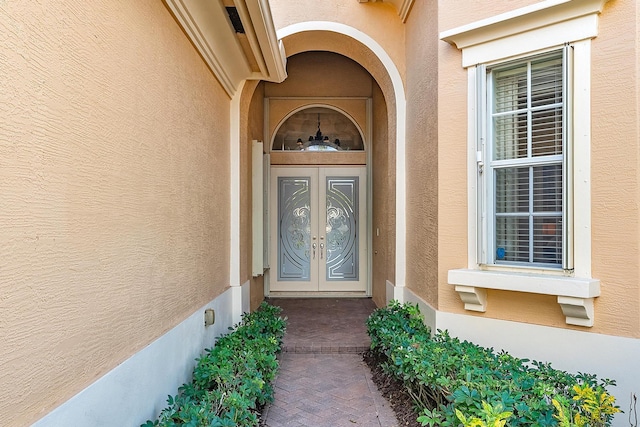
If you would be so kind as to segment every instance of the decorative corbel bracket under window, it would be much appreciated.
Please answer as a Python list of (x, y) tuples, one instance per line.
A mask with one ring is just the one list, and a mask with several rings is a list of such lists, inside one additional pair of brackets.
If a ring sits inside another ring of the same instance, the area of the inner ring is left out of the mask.
[(600, 281), (596, 279), (587, 279), (571, 277), (536, 274), (490, 271), (467, 269), (457, 269), (448, 271), (448, 283), (455, 286), (456, 291), (465, 305), (465, 310), (485, 312), (487, 308), (487, 289), (505, 290), (519, 292), (549, 295), (555, 295), (568, 324), (589, 327), (593, 326), (594, 320), (594, 299), (600, 295)]

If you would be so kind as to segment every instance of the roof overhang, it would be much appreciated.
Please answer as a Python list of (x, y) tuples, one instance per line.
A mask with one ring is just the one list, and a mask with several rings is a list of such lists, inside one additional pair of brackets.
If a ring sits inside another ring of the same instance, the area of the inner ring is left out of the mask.
[[(221, 1), (199, 0), (164, 0), (191, 41), (230, 97), (234, 96), (243, 80), (265, 80), (273, 82), (282, 82), (286, 77), (286, 56), (282, 42), (277, 37), (268, 0), (227, 0)], [(235, 8), (240, 19), (244, 33), (236, 32), (226, 8)]]

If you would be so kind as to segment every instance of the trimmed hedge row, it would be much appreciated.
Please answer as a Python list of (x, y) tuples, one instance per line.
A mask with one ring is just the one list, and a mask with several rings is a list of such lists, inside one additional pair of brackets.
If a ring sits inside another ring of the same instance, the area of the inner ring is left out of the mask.
[(554, 369), (547, 363), (516, 358), (504, 351), (498, 352), (450, 336), (447, 331), (439, 331), (433, 335), (425, 325), (417, 306), (392, 301), (388, 306), (375, 311), (367, 320), (367, 327), (371, 340), (371, 349), (385, 360), (383, 367), (386, 373), (402, 381), (417, 406), (419, 415), (418, 421), (424, 426), (525, 426), (610, 426), (613, 414), (620, 411), (615, 405), (615, 399), (606, 392), (605, 386), (615, 385), (614, 381), (598, 378), (594, 375), (581, 373), (573, 374)]
[(263, 302), (257, 310), (249, 314), (244, 314), (241, 322), (234, 331), (219, 338), (214, 348), (205, 350), (206, 354), (197, 360), (192, 382), (181, 386), (178, 395), (168, 397), (168, 405), (160, 414), (159, 419), (145, 422), (141, 427), (173, 427), (178, 426), (191, 427), (210, 426), (225, 427), (258, 425), (258, 408), (273, 400), (272, 382), (275, 378), (278, 368), (276, 354), (280, 351), (287, 320), (280, 317), (281, 309)]

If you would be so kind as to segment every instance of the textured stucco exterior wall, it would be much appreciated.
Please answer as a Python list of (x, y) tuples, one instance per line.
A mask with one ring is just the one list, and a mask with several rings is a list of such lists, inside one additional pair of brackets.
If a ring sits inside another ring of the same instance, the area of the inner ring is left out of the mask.
[(395, 105), (385, 96), (386, 105), (387, 109), (386, 146), (387, 165), (385, 178), (386, 180), (386, 187), (387, 211), (383, 213), (387, 219), (386, 243), (387, 253), (386, 279), (392, 283), (396, 284), (396, 217), (404, 213), (396, 213), (396, 176), (397, 172), (396, 163), (396, 140), (395, 136), (396, 128), (395, 121), (396, 115), (394, 109)]
[(592, 43), (592, 133), (591, 156), (592, 196), (592, 275), (601, 280), (601, 295), (596, 301), (596, 324), (593, 331), (640, 338), (640, 298), (639, 229), (640, 213), (639, 209), (640, 137), (640, 99), (637, 95), (640, 84), (640, 69), (632, 67), (640, 54), (637, 36), (639, 23), (637, 19), (638, 2), (631, 0), (617, 0), (606, 3), (599, 22), (599, 35)]
[(287, 70), (288, 76), (286, 80), (279, 84), (267, 83), (265, 87), (265, 97), (287, 96), (308, 97), (367, 97), (371, 96), (372, 86), (372, 78), (364, 68), (356, 62), (342, 55), (330, 52), (303, 52), (289, 57), (287, 61)]
[[(636, 25), (636, 62), (635, 60), (636, 68), (636, 83), (640, 78), (640, 25)], [(639, 103), (636, 107), (636, 131), (640, 134), (640, 84), (636, 84), (636, 98)], [(636, 16), (635, 23), (640, 22), (640, 3), (636, 2)], [(636, 264), (640, 266), (640, 251), (636, 256)], [(638, 185), (636, 195), (637, 199), (640, 200), (640, 187)], [(637, 321), (640, 326), (640, 309), (637, 312)], [(637, 289), (638, 300), (640, 300), (640, 285)], [(638, 230), (637, 238), (640, 242), (640, 230)], [(640, 136), (639, 134), (636, 140), (640, 140)]]
[(386, 280), (393, 282), (394, 278), (390, 275), (388, 267), (392, 260), (392, 255), (390, 234), (391, 230), (389, 215), (394, 206), (390, 199), (390, 188), (388, 182), (390, 163), (388, 152), (387, 110), (383, 94), (378, 86), (374, 85), (372, 96), (373, 122), (373, 142), (371, 159), (372, 183), (372, 273), (371, 277), (372, 291), (372, 298), (378, 307), (386, 306)]
[(438, 0), (439, 31), (443, 31), (491, 17), (520, 8), (538, 3), (542, 0), (500, 0), (488, 2), (487, 0)]
[(146, 0), (128, 2), (67, 0), (48, 2), (0, 2), (0, 11), (0, 275), (0, 390), (0, 418), (5, 426), (32, 423), (181, 321), (226, 289), (229, 275), (229, 99), (161, 2)]
[[(467, 187), (467, 72), (461, 67), (461, 52), (444, 42), (439, 40), (438, 45), (438, 186), (438, 309), (467, 314), (463, 309), (459, 296), (447, 282), (447, 273), (449, 269), (467, 267), (468, 224)], [(459, 7), (453, 8), (445, 1), (438, 1), (438, 32), (474, 21), (487, 13), (486, 3), (477, 1), (466, 3), (459, 2)], [(492, 2), (492, 7), (500, 8), (499, 2)]]
[[(434, 307), (438, 305), (438, 200), (439, 195), (438, 180), (438, 150), (448, 151), (447, 141), (438, 142), (438, 55), (437, 2), (415, 2), (406, 25), (407, 37), (406, 58), (407, 64), (407, 136), (406, 140), (407, 162), (407, 280), (407, 287), (417, 294)], [(444, 183), (442, 197), (446, 199), (449, 193), (448, 183)]]
[[(631, 65), (638, 62), (637, 2), (629, 0), (607, 2), (600, 18), (598, 37), (592, 41), (592, 129), (591, 152), (592, 218), (592, 276), (601, 280), (602, 295), (596, 299), (595, 324), (590, 332), (633, 337), (640, 337), (638, 249), (638, 195), (639, 161), (638, 68)], [(488, 291), (489, 310), (484, 314), (464, 311), (463, 304), (451, 285), (447, 284), (447, 270), (467, 267), (467, 242), (466, 145), (467, 139), (466, 72), (461, 66), (461, 52), (443, 42), (439, 42), (439, 151), (439, 290), (438, 303), (442, 311), (581, 330), (585, 328), (568, 326), (555, 297), (511, 292)], [(516, 2), (512, 1), (492, 2), (490, 10), (477, 1), (465, 2), (463, 7), (451, 7), (451, 2), (439, 2), (439, 32), (534, 3), (530, 1)]]

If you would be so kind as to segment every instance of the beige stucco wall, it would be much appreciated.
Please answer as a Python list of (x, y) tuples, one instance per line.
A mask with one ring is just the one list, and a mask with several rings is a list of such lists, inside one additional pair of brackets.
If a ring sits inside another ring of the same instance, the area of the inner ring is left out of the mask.
[(371, 95), (372, 87), (372, 80), (370, 75), (361, 65), (345, 56), (330, 52), (304, 52), (288, 57), (287, 62), (287, 79), (280, 84), (266, 83), (265, 97), (293, 96), (300, 97), (367, 97)]
[(501, 14), (512, 11), (516, 9), (538, 3), (542, 0), (502, 0), (487, 2), (487, 0), (438, 0), (439, 31), (443, 31), (495, 16)]
[(438, 239), (438, 199), (441, 189), (444, 200), (452, 190), (447, 181), (439, 188), (438, 154), (440, 149), (445, 156), (449, 151), (450, 141), (438, 141), (438, 67), (437, 2), (416, 2), (407, 21), (407, 91), (407, 136), (406, 141), (407, 181), (407, 287), (417, 294), (434, 307), (438, 307), (438, 249), (440, 243)]
[[(438, 137), (439, 141), (438, 156), (438, 309), (466, 314), (458, 295), (447, 282), (447, 273), (449, 269), (467, 267), (467, 217), (467, 170), (466, 166), (467, 126), (467, 73), (461, 66), (461, 53), (443, 41), (438, 41)], [(448, 7), (445, 1), (438, 3), (438, 32), (453, 27), (475, 21), (488, 13), (486, 6), (476, 1), (454, 9)], [(498, 9), (505, 6), (498, 2), (491, 2)]]
[(640, 213), (639, 209), (640, 137), (640, 99), (637, 95), (640, 85), (640, 72), (632, 65), (637, 63), (640, 52), (637, 35), (640, 24), (637, 18), (638, 2), (631, 0), (617, 0), (606, 3), (599, 24), (599, 34), (592, 44), (592, 144), (591, 151), (592, 199), (592, 275), (602, 281), (602, 294), (596, 301), (596, 324), (593, 331), (640, 338), (640, 297), (639, 230)]
[(389, 184), (390, 169), (396, 170), (393, 166), (394, 155), (390, 159), (389, 152), (387, 121), (387, 110), (383, 94), (378, 86), (374, 85), (372, 100), (373, 118), (373, 142), (371, 159), (372, 183), (372, 272), (371, 276), (372, 292), (372, 297), (377, 306), (381, 307), (386, 305), (386, 280), (393, 282), (394, 278), (394, 270), (389, 268), (394, 262), (395, 251), (392, 247), (393, 243), (391, 232), (392, 228), (390, 214), (394, 207), (393, 192)]
[[(637, 4), (632, 0), (608, 2), (600, 18), (598, 37), (592, 41), (592, 139), (591, 147), (592, 223), (592, 276), (601, 280), (602, 294), (596, 301), (595, 326), (587, 330), (592, 332), (633, 337), (640, 337), (640, 307), (638, 259), (638, 220), (639, 136), (638, 71), (637, 65), (638, 51)], [(438, 305), (441, 310), (463, 314), (585, 330), (580, 327), (567, 326), (555, 297), (494, 291), (488, 291), (489, 310), (483, 314), (464, 311), (463, 304), (447, 280), (447, 270), (467, 267), (467, 238), (466, 97), (467, 75), (461, 64), (461, 52), (443, 42), (439, 42), (438, 105), (438, 264), (439, 276)], [(483, 1), (464, 2), (464, 7), (451, 7), (451, 3), (441, 1), (438, 16), (439, 32), (535, 2), (529, 1), (509, 1), (493, 2), (490, 12)], [(429, 292), (421, 292), (422, 296), (429, 300)], [(411, 76), (410, 62), (407, 76)]]
[(119, 364), (222, 292), (228, 284), (229, 267), (229, 99), (161, 2), (149, 0), (130, 2), (64, 0), (48, 2), (0, 2), (0, 238), (0, 390), (0, 417), (3, 425), (28, 425)]

